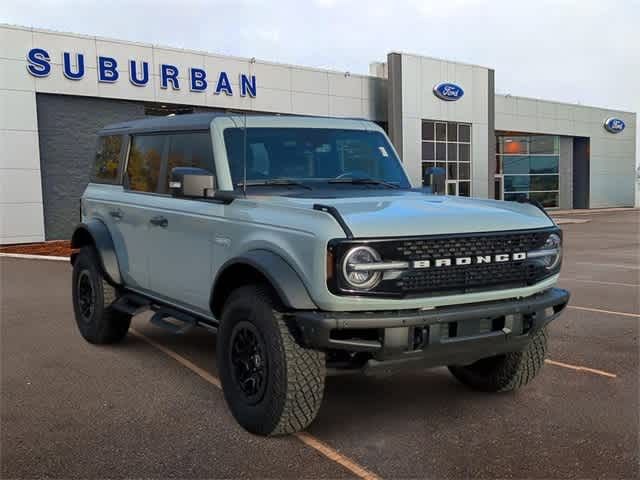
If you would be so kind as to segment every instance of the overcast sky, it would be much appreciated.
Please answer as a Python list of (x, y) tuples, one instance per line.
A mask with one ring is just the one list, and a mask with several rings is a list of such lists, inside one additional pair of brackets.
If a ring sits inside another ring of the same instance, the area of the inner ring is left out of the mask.
[(0, 22), (110, 37), (309, 66), (323, 67), (367, 74), (369, 61), (384, 61), (388, 51), (402, 51), (488, 66), (496, 70), (496, 92), (629, 110), (640, 112), (640, 0), (541, 0), (525, 2), (514, 0), (385, 0), (351, 1), (345, 0), (281, 1), (238, 0), (226, 1), (110, 0), (97, 2), (65, 0), (0, 0)]

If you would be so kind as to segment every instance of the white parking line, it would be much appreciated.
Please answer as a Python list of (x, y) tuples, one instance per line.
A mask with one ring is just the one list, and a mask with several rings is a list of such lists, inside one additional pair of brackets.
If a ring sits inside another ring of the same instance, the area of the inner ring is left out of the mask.
[(640, 314), (634, 313), (622, 312), (605, 310), (593, 308), (576, 306), (572, 305), (568, 305), (567, 308), (572, 309), (587, 311), (598, 313), (601, 313), (614, 315), (625, 316), (635, 318), (640, 318)]
[(618, 268), (636, 270), (640, 270), (640, 266), (636, 265), (614, 264), (608, 263), (586, 262), (576, 261), (575, 264), (584, 265), (597, 266), (609, 268)]
[(624, 283), (616, 282), (600, 281), (585, 279), (576, 278), (568, 277), (560, 277), (560, 281), (578, 282), (583, 283), (587, 283), (607, 285), (627, 287), (636, 288), (636, 289), (640, 288), (640, 284)]
[(579, 371), (591, 373), (598, 375), (605, 376), (611, 378), (617, 378), (617, 375), (612, 373), (601, 370), (580, 366), (568, 364), (548, 359), (545, 359), (545, 363), (552, 365), (574, 370)]
[[(299, 441), (312, 448), (327, 458), (345, 468), (361, 479), (366, 480), (380, 480), (380, 477), (354, 461), (343, 455), (331, 447), (307, 432), (298, 432), (293, 434)], [(167, 355), (205, 380), (219, 389), (222, 389), (221, 384), (219, 379), (179, 354), (151, 339), (131, 327), (129, 332)]]

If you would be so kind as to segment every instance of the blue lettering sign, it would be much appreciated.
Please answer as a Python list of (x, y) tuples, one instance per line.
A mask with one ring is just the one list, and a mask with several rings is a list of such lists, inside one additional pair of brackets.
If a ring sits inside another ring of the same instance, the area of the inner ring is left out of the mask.
[(172, 65), (162, 64), (161, 67), (161, 88), (166, 89), (168, 88), (168, 83), (171, 82), (172, 88), (174, 90), (180, 90), (178, 75), (179, 73), (178, 68)]
[[(76, 52), (62, 52), (62, 74), (69, 80), (78, 81), (84, 79), (87, 70), (84, 53)], [(47, 50), (39, 48), (31, 48), (26, 55), (28, 72), (35, 77), (46, 77), (50, 75), (52, 67), (51, 59)], [(130, 59), (128, 62), (129, 82), (138, 87), (146, 87), (151, 81), (150, 62), (140, 60)], [(115, 58), (106, 56), (97, 56), (97, 77), (99, 82), (108, 83), (114, 83), (119, 80), (120, 74), (118, 67), (118, 62)], [(164, 89), (180, 90), (179, 70), (177, 66), (169, 64), (160, 64), (160, 87)], [(188, 71), (189, 90), (195, 92), (206, 92), (209, 86), (208, 72), (201, 68), (191, 67)], [(240, 73), (238, 78), (239, 96), (255, 98), (257, 94), (257, 83), (255, 75)], [(215, 78), (215, 88), (213, 93), (217, 95), (223, 93), (230, 97), (234, 94), (232, 84), (226, 71), (220, 71)], [(445, 89), (443, 94), (447, 97), (457, 96), (461, 97), (463, 93), (461, 88), (451, 84), (440, 84), (454, 87), (458, 90)], [(449, 100), (458, 98), (444, 98)]]
[(74, 72), (72, 67), (71, 56), (70, 52), (63, 52), (63, 73), (65, 77), (71, 80), (79, 80), (83, 78), (85, 73), (84, 60), (84, 56), (81, 52), (76, 54), (76, 60), (77, 70)]
[(207, 89), (208, 83), (206, 80), (206, 73), (204, 70), (197, 68), (190, 68), (190, 90), (196, 92), (202, 92)]
[(117, 69), (117, 62), (114, 58), (108, 57), (98, 56), (98, 81), (105, 83), (113, 83), (117, 81), (119, 77), (119, 73)]
[(433, 91), (436, 96), (441, 99), (447, 101), (456, 101), (463, 97), (464, 91), (461, 87), (455, 84), (451, 83), (447, 83), (443, 82), (438, 84), (434, 86)]
[(27, 69), (32, 76), (39, 77), (45, 77), (49, 75), (51, 70), (50, 57), (46, 50), (38, 48), (33, 48), (28, 52), (27, 57), (28, 62)]
[(255, 75), (248, 76), (244, 74), (240, 74), (240, 96), (245, 97), (248, 93), (250, 97), (255, 98), (256, 94), (256, 79)]
[(226, 72), (222, 71), (219, 76), (215, 91), (215, 94), (219, 94), (223, 91), (229, 96), (233, 95), (232, 87)]
[(141, 87), (146, 86), (149, 80), (149, 66), (148, 62), (142, 61), (142, 74), (140, 78), (138, 75), (137, 62), (134, 60), (130, 60), (129, 65), (129, 78), (131, 83), (136, 86)]

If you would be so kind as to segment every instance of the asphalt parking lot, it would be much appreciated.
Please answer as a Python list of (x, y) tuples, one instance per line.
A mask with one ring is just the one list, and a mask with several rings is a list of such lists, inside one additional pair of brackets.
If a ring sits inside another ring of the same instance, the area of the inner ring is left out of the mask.
[(147, 315), (138, 316), (126, 341), (115, 347), (94, 347), (81, 340), (73, 319), (69, 288), (71, 267), (65, 262), (0, 258), (1, 348), (0, 436), (1, 477), (167, 478), (240, 477), (263, 478), (411, 478), (638, 478), (639, 439), (640, 214), (638, 210), (581, 214), (589, 222), (564, 225), (565, 257), (560, 285), (572, 291), (571, 307), (550, 327), (550, 362), (535, 381), (516, 393), (486, 394), (469, 391), (442, 368), (385, 377), (330, 377), (319, 417), (303, 436), (271, 439), (252, 436), (236, 425), (225, 405), (222, 393), (216, 386), (215, 335), (202, 330), (178, 337), (149, 325)]

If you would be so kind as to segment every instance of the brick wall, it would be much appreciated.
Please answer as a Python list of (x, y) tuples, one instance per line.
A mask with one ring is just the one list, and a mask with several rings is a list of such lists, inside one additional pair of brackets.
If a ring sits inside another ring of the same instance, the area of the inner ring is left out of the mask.
[(68, 239), (79, 219), (79, 200), (88, 182), (94, 155), (96, 142), (96, 133), (103, 127), (109, 124), (144, 117), (144, 106), (139, 102), (59, 95), (37, 94), (37, 110), (45, 227), (45, 240)]

